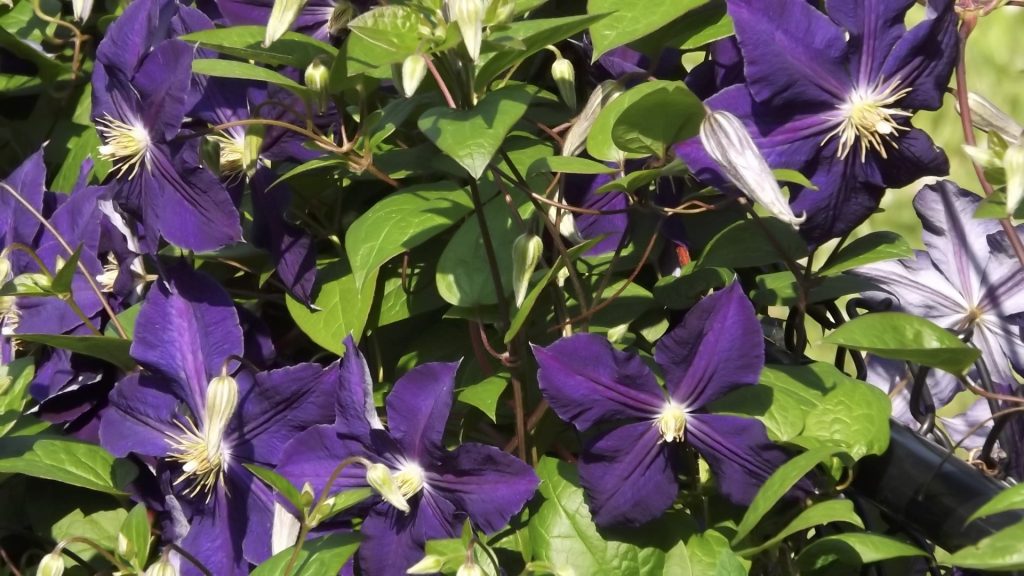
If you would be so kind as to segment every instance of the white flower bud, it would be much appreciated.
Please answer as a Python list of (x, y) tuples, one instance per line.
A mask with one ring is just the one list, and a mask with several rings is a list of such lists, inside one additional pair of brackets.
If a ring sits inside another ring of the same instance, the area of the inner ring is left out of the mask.
[(583, 150), (590, 130), (602, 109), (624, 92), (623, 87), (614, 80), (607, 80), (598, 85), (591, 94), (583, 109), (565, 135), (563, 143), (562, 156), (576, 156)]
[(367, 466), (366, 479), (369, 486), (379, 493), (384, 500), (396, 508), (405, 513), (409, 513), (410, 507), (406, 499), (402, 494), (393, 478), (390, 470), (384, 465), (379, 463), (375, 463)]
[(419, 54), (414, 54), (405, 58), (401, 66), (401, 90), (406, 97), (412, 97), (427, 74), (427, 64), (425, 60), (426, 56)]
[(531, 277), (539, 262), (543, 249), (543, 241), (537, 235), (526, 233), (517, 237), (513, 244), (513, 283), (516, 306), (521, 307), (528, 291)]
[(306, 0), (274, 0), (273, 6), (266, 27), (265, 38), (263, 43), (263, 47), (268, 47), (274, 42), (283, 36), (291, 27), (299, 14), (305, 5)]
[(83, 24), (90, 16), (94, 2), (93, 0), (72, 0), (72, 4), (74, 19)]
[(179, 571), (169, 560), (166, 556), (163, 556), (147, 568), (143, 576), (179, 576)]
[(12, 271), (12, 267), (9, 259), (5, 253), (0, 255), (0, 285), (4, 284), (11, 277)]
[(238, 403), (239, 392), (237, 383), (233, 377), (222, 375), (211, 379), (206, 392), (206, 407), (204, 415), (204, 429), (208, 453), (213, 454), (220, 452), (220, 444), (229, 422), (233, 415)]
[(356, 9), (349, 0), (338, 0), (336, 3), (328, 22), (329, 35), (337, 36), (346, 29), (348, 24), (356, 15)]
[(119, 557), (124, 558), (128, 558), (134, 553), (131, 543), (123, 532), (119, 532), (117, 536), (116, 547), (116, 552)]
[(797, 217), (793, 213), (779, 186), (778, 182), (761, 153), (740, 120), (730, 113), (722, 111), (709, 111), (700, 128), (700, 140), (711, 157), (722, 169), (727, 178), (752, 200), (762, 205), (774, 216), (796, 228), (805, 221), (806, 216)]
[(42, 557), (40, 561), (36, 572), (37, 576), (60, 576), (64, 573), (65, 565), (60, 550), (55, 550)]
[(304, 73), (304, 81), (306, 86), (314, 92), (314, 100), (316, 107), (321, 114), (325, 113), (329, 95), (329, 85), (330, 69), (324, 64), (325, 57), (321, 56), (316, 56), (307, 67)]
[(434, 574), (442, 571), (444, 567), (444, 560), (442, 557), (435, 555), (427, 555), (411, 567), (407, 569), (406, 574), (412, 575), (427, 574)]
[(560, 56), (554, 60), (551, 69), (551, 75), (563, 100), (571, 110), (575, 110), (577, 105), (574, 67), (570, 61)]
[[(1024, 132), (1024, 127), (990, 101), (982, 96), (968, 91), (968, 104), (970, 109), (972, 124), (977, 128), (985, 132), (995, 132), (999, 134), (1010, 144), (1019, 143)], [(957, 108), (959, 112), (959, 102)]]
[(451, 17), (459, 26), (463, 41), (474, 63), (479, 59), (483, 33), (483, 23), (490, 0), (449, 0), (448, 6)]
[(479, 566), (475, 563), (468, 561), (460, 566), (456, 572), (456, 576), (483, 576), (483, 572)]
[(1024, 146), (1017, 144), (1013, 144), (1007, 149), (1003, 157), (1003, 166), (1006, 177), (1006, 188), (1007, 210), (1008, 215), (1012, 216), (1014, 214), (1024, 198)]

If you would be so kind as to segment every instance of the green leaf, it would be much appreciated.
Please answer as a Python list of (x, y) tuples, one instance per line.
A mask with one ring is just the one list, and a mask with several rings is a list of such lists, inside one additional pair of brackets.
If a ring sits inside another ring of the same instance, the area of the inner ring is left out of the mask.
[[(117, 318), (121, 325), (124, 329), (129, 339), (133, 339), (134, 330), (137, 318), (141, 308), (141, 303), (133, 305), (117, 314)], [(113, 323), (109, 322), (104, 330), (104, 335), (113, 338), (120, 338)]]
[(348, 27), (352, 32), (373, 44), (393, 53), (396, 61), (400, 61), (406, 57), (419, 51), (423, 42), (420, 36), (420, 28), (431, 26), (418, 10), (410, 6), (396, 4), (376, 7), (366, 12), (349, 22)]
[(804, 510), (772, 538), (762, 544), (739, 553), (745, 557), (750, 557), (779, 543), (789, 536), (802, 532), (819, 525), (836, 522), (843, 522), (864, 529), (863, 522), (857, 514), (850, 500), (835, 499), (817, 503)]
[(126, 371), (132, 370), (135, 366), (135, 361), (130, 355), (131, 340), (102, 336), (82, 336), (39, 334), (18, 334), (18, 339), (25, 342), (33, 342), (67, 350), (107, 361), (116, 366)]
[[(459, 228), (448, 243), (438, 262), (435, 278), (439, 294), (452, 305), (468, 308), (490, 305), (498, 302), (478, 219), (475, 215), (466, 220)], [(516, 224), (509, 213), (509, 208), (502, 198), (495, 198), (484, 205), (484, 214), (496, 257), (498, 272), (501, 277), (501, 286), (506, 295), (511, 292), (512, 270), (512, 245), (519, 232)], [(532, 209), (527, 203), (520, 213), (527, 216)]]
[[(768, 306), (795, 306), (799, 301), (799, 295), (797, 282), (791, 271), (782, 271), (758, 276), (756, 280), (758, 288), (752, 292), (751, 299), (757, 304)], [(836, 276), (820, 277), (812, 280), (811, 288), (807, 296), (807, 303), (813, 303), (833, 301), (843, 296), (870, 291), (878, 289), (876, 285), (868, 280), (856, 276), (840, 274)]]
[(957, 567), (981, 570), (1002, 571), (1012, 571), (1024, 569), (1024, 522), (1018, 522), (991, 535), (970, 546), (958, 550), (948, 558), (948, 563)]
[(293, 91), (302, 96), (307, 96), (312, 93), (305, 87), (279, 73), (260, 66), (244, 62), (215, 59), (194, 59), (192, 65), (192, 71), (197, 74), (219, 77), (240, 79), (261, 81), (276, 85)]
[(799, 186), (813, 190), (819, 189), (806, 177), (798, 171), (789, 169), (777, 169), (772, 170), (773, 174), (778, 181), (798, 184)]
[(697, 135), (700, 124), (705, 114), (702, 102), (681, 82), (665, 82), (656, 88), (637, 97), (615, 119), (611, 127), (612, 143), (623, 152), (664, 157), (666, 149), (672, 145)]
[(244, 463), (243, 466), (257, 477), (287, 500), (297, 510), (303, 510), (302, 499), (299, 490), (288, 480), (273, 470), (260, 466), (254, 464)]
[(781, 466), (767, 479), (755, 496), (743, 517), (732, 540), (734, 545), (742, 541), (779, 500), (795, 486), (797, 482), (821, 462), (838, 452), (837, 448), (829, 447), (818, 447), (798, 455)]
[(407, 262), (403, 260), (394, 260), (381, 268), (378, 291), (379, 299), (371, 313), (368, 326), (370, 330), (396, 322), (443, 307), (447, 304), (438, 293), (435, 283), (437, 259), (443, 247), (442, 243), (436, 240), (421, 248), (430, 250), (415, 249), (411, 252)]
[[(338, 533), (305, 542), (298, 556), (292, 576), (320, 576), (328, 574), (337, 574), (345, 563), (357, 550), (361, 536), (355, 533)], [(285, 573), (285, 569), (288, 564), (293, 553), (293, 548), (289, 547), (258, 566), (251, 572), (251, 576), (278, 576)]]
[(459, 402), (476, 407), (490, 418), (492, 422), (496, 422), (497, 403), (508, 384), (508, 375), (494, 375), (482, 381), (464, 388), (456, 392), (456, 398)]
[(866, 533), (845, 533), (820, 539), (812, 543), (800, 553), (797, 559), (797, 565), (801, 573), (813, 571), (829, 566), (825, 574), (835, 573), (833, 563), (839, 562), (843, 565), (851, 565), (856, 566), (896, 558), (928, 555), (914, 546), (887, 537)]
[(537, 89), (527, 85), (514, 85), (488, 93), (472, 110), (455, 110), (444, 107), (435, 107), (424, 112), (418, 122), (419, 128), (438, 148), (458, 162), (474, 179), (479, 179), (509, 132), (526, 111)]
[(527, 171), (527, 177), (542, 173), (597, 174), (611, 174), (617, 172), (617, 168), (584, 158), (572, 156), (548, 156), (537, 160), (531, 164)]
[(545, 19), (528, 19), (489, 28), (488, 43), (511, 45), (517, 43), (521, 46), (517, 49), (503, 49), (495, 53), (482, 55), (482, 62), (476, 74), (475, 87), (477, 91), (483, 91), (490, 83), (507, 69), (518, 64), (549, 45), (555, 44), (580, 32), (590, 25), (603, 19), (605, 15), (580, 15)]
[[(101, 510), (87, 515), (80, 509), (76, 509), (59, 520), (51, 527), (50, 534), (56, 541), (77, 537), (86, 537), (103, 550), (114, 551), (117, 545), (118, 531), (128, 514), (123, 508), (108, 510)], [(100, 557), (98, 552), (89, 545), (81, 542), (73, 542), (67, 548), (81, 557), (90, 560)], [(65, 558), (65, 565), (69, 567), (75, 564), (69, 558)]]
[(825, 275), (832, 275), (861, 266), (875, 262), (912, 257), (915, 253), (907, 241), (898, 233), (886, 231), (879, 231), (870, 233), (855, 240), (846, 245), (835, 255), (829, 258), (828, 265), (819, 272)]
[(759, 221), (745, 220), (732, 224), (715, 236), (708, 244), (698, 262), (699, 267), (742, 268), (760, 266), (777, 262), (785, 256), (793, 260), (805, 257), (809, 253), (806, 244), (795, 230), (789, 225), (777, 219), (761, 217)]
[[(675, 81), (655, 80), (642, 83), (628, 90), (610, 102), (600, 111), (587, 136), (586, 149), (591, 156), (601, 161), (619, 163), (627, 157), (634, 157), (640, 154), (631, 155), (617, 146), (614, 131), (616, 125), (620, 118), (637, 103), (641, 106), (641, 112), (631, 112), (627, 116), (626, 124), (620, 130), (619, 137), (628, 142), (626, 131), (628, 126), (643, 121), (638, 116), (645, 108), (642, 101), (650, 95), (667, 91), (667, 93), (651, 97), (657, 100), (667, 99), (676, 100), (684, 106), (689, 106), (689, 98), (694, 98), (682, 82)], [(692, 119), (683, 114), (678, 118), (667, 119), (663, 112), (658, 114), (657, 119), (671, 126), (687, 126)], [(700, 117), (696, 121), (698, 126)]]
[(375, 204), (355, 221), (348, 230), (345, 237), (346, 250), (358, 286), (365, 286), (365, 279), (390, 259), (423, 243), (456, 224), (472, 211), (472, 201), (466, 190), (454, 183), (446, 181), (407, 188), (392, 194)]
[(373, 495), (373, 490), (367, 487), (345, 490), (340, 492), (331, 497), (325, 502), (328, 506), (327, 510), (320, 515), (320, 522), (325, 521), (365, 500)]
[[(886, 394), (877, 388), (846, 377), (846, 385), (840, 386), (826, 394), (821, 403), (808, 414), (805, 421), (806, 436), (824, 439), (832, 444), (842, 446), (855, 461), (867, 455), (881, 455), (888, 449), (889, 436), (888, 416), (892, 410), (890, 400)], [(838, 374), (837, 379), (845, 375)]]
[(594, 48), (592, 58), (593, 62), (608, 51), (652, 33), (683, 14), (707, 4), (709, 0), (677, 0), (665, 2), (624, 2), (620, 0), (588, 0), (587, 10), (589, 14), (611, 14), (607, 18), (592, 25), (590, 31)]
[(51, 287), (54, 293), (61, 295), (70, 295), (71, 289), (72, 281), (77, 270), (77, 265), (81, 255), (82, 246), (78, 246), (70, 257), (59, 270), (56, 271)]
[(123, 488), (136, 476), (137, 469), (130, 461), (115, 458), (107, 451), (96, 445), (60, 437), (40, 436), (9, 436), (0, 439), (0, 472), (23, 474), (29, 476), (48, 479), (112, 494), (124, 494)]
[[(677, 512), (669, 512), (660, 519), (645, 526), (641, 529), (600, 530), (593, 524), (574, 466), (545, 456), (537, 466), (537, 473), (541, 480), (539, 490), (544, 499), (538, 510), (530, 519), (528, 528), (534, 552), (534, 560), (548, 566), (552, 571), (572, 569), (575, 574), (626, 574), (642, 576), (688, 575), (682, 566), (670, 564), (669, 558), (679, 561), (685, 558), (693, 539), (680, 549), (681, 541), (696, 528), (692, 519)], [(693, 576), (709, 573), (693, 570)], [(730, 575), (738, 572), (723, 572)]]
[(320, 269), (318, 275), (319, 292), (314, 303), (315, 309), (311, 310), (288, 295), (286, 303), (289, 312), (299, 328), (317, 344), (327, 350), (339, 355), (344, 353), (343, 339), (351, 333), (355, 339), (359, 340), (366, 325), (374, 299), (377, 271), (371, 271), (362, 288), (358, 287), (348, 263), (343, 260), (337, 260)]
[(979, 518), (996, 514), (1002, 512), (1012, 510), (1024, 509), (1024, 484), (1018, 484), (1003, 490), (990, 500), (976, 510), (966, 521), (971, 522)]
[(732, 271), (720, 268), (699, 268), (691, 263), (682, 268), (679, 276), (666, 276), (659, 280), (653, 290), (654, 297), (662, 305), (673, 310), (686, 310), (690, 308), (712, 289), (724, 287), (730, 282), (734, 275)]
[(8, 364), (0, 366), (0, 438), (8, 433), (15, 425), (29, 399), (27, 393), (28, 387), (35, 374), (34, 359), (29, 357), (14, 360)]
[(695, 576), (744, 576), (749, 573), (739, 558), (731, 549), (728, 539), (717, 531), (710, 530), (700, 534), (696, 535), (686, 542), (686, 547), (689, 557), (689, 573)]
[(151, 529), (147, 512), (145, 506), (137, 503), (129, 512), (120, 526), (119, 537), (123, 537), (127, 543), (127, 554), (126, 558), (136, 570), (141, 572), (147, 564), (151, 543)]
[(824, 342), (864, 352), (868, 352), (884, 358), (905, 360), (959, 374), (970, 368), (980, 355), (979, 351), (966, 345), (948, 331), (925, 319), (899, 312), (879, 312), (864, 315), (844, 324), (826, 337)]
[(265, 26), (235, 26), (226, 28), (208, 29), (190, 33), (178, 38), (189, 43), (196, 42), (206, 48), (241, 59), (274, 66), (286, 66), (302, 70), (306, 68), (315, 57), (323, 55), (333, 58), (338, 53), (336, 48), (304, 34), (289, 31), (268, 47), (263, 47), (262, 43), (265, 37)]

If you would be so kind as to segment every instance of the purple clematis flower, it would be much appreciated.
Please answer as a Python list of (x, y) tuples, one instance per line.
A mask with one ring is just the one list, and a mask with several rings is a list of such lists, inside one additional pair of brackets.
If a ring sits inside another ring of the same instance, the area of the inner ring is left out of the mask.
[[(387, 466), (409, 509), (406, 513), (384, 500), (371, 506), (361, 528), (364, 539), (356, 558), (363, 572), (374, 576), (399, 576), (423, 557), (426, 540), (456, 536), (467, 516), (479, 530), (494, 532), (506, 525), (531, 497), (540, 481), (528, 465), (494, 447), (466, 442), (453, 451), (446, 450), (441, 441), (451, 405), (457, 363), (429, 363), (418, 366), (401, 378), (386, 399), (388, 430), (384, 428), (374, 409), (372, 383), (365, 361), (351, 337), (346, 340), (346, 352), (342, 364), (335, 425), (315, 426), (289, 443), (278, 472), (300, 485), (309, 481), (316, 491), (321, 491), (336, 465), (347, 457), (360, 456)], [(365, 470), (354, 465), (343, 470), (330, 492), (367, 486)]]
[[(328, 42), (344, 30), (347, 23), (361, 12), (372, 6), (373, 2), (368, 0), (307, 0), (292, 26), (292, 30), (306, 34), (321, 41)], [(266, 25), (270, 16), (274, 0), (215, 0), (219, 12), (230, 25)]]
[(756, 383), (764, 365), (763, 336), (752, 306), (736, 283), (700, 301), (685, 317), (682, 323), (663, 337), (656, 346), (655, 359), (664, 371), (666, 386), (661, 389), (648, 365), (637, 355), (616, 350), (600, 335), (578, 334), (534, 350), (540, 369), (538, 376), (541, 391), (557, 415), (583, 432), (596, 433), (583, 449), (579, 465), (581, 483), (587, 495), (594, 520), (599, 526), (638, 525), (654, 520), (672, 505), (678, 491), (680, 443), (691, 445), (707, 460), (724, 496), (738, 503), (749, 503), (765, 479), (788, 458), (784, 450), (768, 441), (763, 425), (755, 419), (708, 413), (706, 406), (736, 388)]
[(923, 241), (928, 251), (917, 251), (912, 258), (875, 263), (855, 269), (853, 273), (869, 280), (896, 298), (899, 310), (930, 320), (943, 327), (959, 333), (970, 331), (972, 344), (981, 350), (983, 359), (995, 382), (1006, 384), (1015, 382), (1011, 370), (1024, 371), (1024, 342), (1021, 337), (1024, 321), (1020, 315), (1024, 310), (1024, 272), (1009, 246), (1004, 232), (997, 221), (976, 219), (972, 216), (982, 199), (948, 181), (923, 187), (914, 200), (914, 206), (923, 226)]
[[(827, 0), (828, 16), (801, 0), (727, 0), (743, 59), (746, 82), (728, 87), (706, 101), (708, 108), (729, 111), (744, 121), (771, 167), (796, 169), (805, 173), (819, 189), (794, 189), (791, 202), (795, 214), (808, 214), (800, 232), (813, 244), (846, 234), (876, 210), (885, 188), (904, 186), (923, 176), (948, 174), (948, 160), (923, 131), (913, 128), (908, 119), (918, 110), (938, 110), (956, 59), (956, 19), (951, 1), (928, 0), (926, 19), (908, 31), (903, 19), (915, 0)], [(699, 142), (695, 138), (678, 146), (676, 151), (699, 177), (716, 186), (725, 184)]]
[[(243, 351), (243, 334), (230, 296), (213, 280), (181, 265), (170, 268), (149, 292), (138, 315), (131, 353), (143, 370), (119, 381), (110, 395), (110, 407), (100, 426), (101, 444), (116, 456), (139, 455), (154, 469), (163, 494), (151, 504), (164, 511), (165, 536), (196, 556), (213, 574), (228, 576), (247, 574), (249, 563), (260, 563), (272, 553), (271, 530), (277, 505), (272, 491), (243, 466), (246, 462), (269, 468), (277, 464), (285, 444), (308, 427), (330, 421), (337, 368), (306, 364), (255, 373), (244, 369), (229, 377)], [(186, 562), (182, 562), (183, 574), (199, 573)]]
[(132, 3), (110, 27), (98, 49), (93, 82), (93, 118), (103, 141), (99, 156), (112, 162), (117, 201), (145, 225), (144, 249), (155, 251), (161, 236), (178, 246), (199, 251), (215, 249), (240, 240), (241, 232), (238, 213), (226, 190), (213, 175), (199, 165), (197, 141), (174, 142), (186, 114), (193, 104), (194, 94), (190, 89), (193, 48), (182, 41), (168, 39), (173, 34), (212, 27), (212, 23), (198, 10), (180, 5), (174, 0), (141, 0)]

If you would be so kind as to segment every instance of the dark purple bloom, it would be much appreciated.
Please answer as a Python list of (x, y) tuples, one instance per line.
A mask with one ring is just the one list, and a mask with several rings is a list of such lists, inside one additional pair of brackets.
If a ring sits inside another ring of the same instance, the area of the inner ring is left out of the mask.
[(708, 413), (705, 406), (737, 388), (756, 383), (764, 364), (763, 336), (752, 306), (736, 283), (698, 303), (685, 317), (681, 324), (661, 338), (654, 355), (665, 376), (665, 389), (659, 386), (653, 372), (638, 355), (616, 350), (599, 335), (581, 334), (562, 339), (545, 348), (533, 347), (540, 368), (538, 379), (542, 393), (558, 416), (582, 432), (593, 433), (582, 452), (579, 466), (581, 483), (587, 495), (594, 520), (599, 526), (639, 525), (657, 518), (672, 504), (678, 491), (680, 444), (684, 442), (697, 450), (708, 462), (724, 495), (737, 503), (749, 503), (765, 479), (788, 458), (784, 451), (769, 441), (762, 423), (754, 419)]
[[(274, 494), (242, 465), (248, 462), (269, 468), (277, 464), (285, 444), (303, 429), (330, 421), (337, 368), (306, 364), (254, 374), (244, 369), (224, 380), (239, 365), (234, 358), (243, 354), (243, 336), (232, 300), (215, 281), (182, 265), (170, 269), (151, 289), (138, 316), (131, 353), (144, 370), (121, 379), (110, 394), (110, 410), (104, 417), (100, 431), (101, 444), (117, 456), (137, 455), (147, 460), (155, 471), (163, 493), (156, 506), (164, 511), (165, 538), (176, 541), (218, 575), (248, 574), (248, 563), (258, 563), (271, 556), (271, 532), (276, 506)], [(198, 573), (183, 562), (183, 573)]]
[[(951, 2), (930, 0), (925, 20), (908, 31), (903, 22), (913, 0), (829, 0), (828, 16), (800, 0), (727, 0), (743, 59), (746, 82), (726, 88), (706, 101), (709, 108), (728, 111), (743, 120), (771, 167), (796, 169), (806, 174), (819, 189), (794, 189), (791, 201), (794, 212), (808, 214), (800, 232), (813, 244), (846, 234), (874, 212), (886, 188), (904, 186), (923, 176), (948, 173), (948, 160), (925, 133), (911, 126), (908, 119), (918, 110), (938, 110), (956, 59), (956, 19)], [(694, 139), (678, 146), (677, 152), (700, 178), (718, 186), (724, 184), (699, 142)]]
[[(457, 363), (429, 363), (418, 366), (399, 379), (386, 400), (388, 430), (384, 428), (374, 408), (372, 387), (368, 367), (353, 340), (348, 338), (342, 364), (335, 425), (313, 427), (290, 443), (278, 471), (299, 485), (309, 481), (316, 491), (321, 491), (336, 465), (347, 457), (360, 456), (387, 466), (410, 509), (406, 514), (384, 500), (371, 506), (361, 528), (364, 539), (356, 559), (364, 573), (376, 576), (399, 576), (423, 557), (425, 540), (456, 537), (467, 516), (483, 532), (494, 532), (505, 526), (532, 496), (539, 482), (529, 465), (491, 446), (464, 442), (455, 450), (447, 451), (441, 440), (451, 407)], [(365, 469), (349, 465), (331, 487), (331, 492), (367, 485)]]
[(212, 174), (199, 165), (196, 140), (174, 141), (186, 114), (193, 104), (194, 95), (190, 89), (193, 48), (182, 41), (168, 39), (173, 33), (213, 26), (199, 10), (179, 5), (175, 0), (141, 0), (132, 3), (110, 27), (99, 47), (93, 79), (93, 117), (104, 143), (99, 150), (102, 157), (112, 161), (116, 199), (145, 226), (145, 249), (155, 251), (161, 236), (178, 246), (199, 251), (215, 249), (239, 240), (241, 236), (238, 213), (227, 192)]
[[(369, 8), (373, 3), (367, 0), (307, 0), (292, 26), (292, 30), (306, 34), (322, 41), (328, 42), (343, 30), (345, 25), (361, 11)], [(215, 0), (220, 13), (230, 25), (267, 25), (274, 2), (273, 0)]]

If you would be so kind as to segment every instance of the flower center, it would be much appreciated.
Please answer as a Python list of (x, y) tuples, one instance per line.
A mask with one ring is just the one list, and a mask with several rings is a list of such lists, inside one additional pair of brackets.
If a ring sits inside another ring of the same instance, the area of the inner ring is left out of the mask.
[(119, 177), (130, 170), (129, 179), (133, 178), (144, 161), (151, 143), (149, 134), (144, 126), (122, 122), (109, 116), (97, 120), (97, 130), (105, 143), (98, 148), (100, 157), (113, 163)]
[(102, 292), (112, 293), (119, 274), (120, 267), (113, 253), (108, 253), (106, 262), (103, 267), (103, 272), (94, 278), (100, 286)]
[(657, 426), (664, 442), (683, 441), (685, 433), (686, 423), (686, 413), (683, 407), (673, 402), (669, 402), (655, 420), (654, 425)]
[(911, 88), (899, 89), (899, 81), (893, 81), (883, 89), (879, 86), (866, 89), (858, 88), (849, 97), (847, 102), (838, 107), (837, 119), (841, 120), (840, 126), (827, 135), (821, 143), (823, 145), (833, 137), (838, 137), (838, 153), (840, 158), (845, 158), (854, 146), (858, 143), (862, 162), (866, 159), (866, 155), (869, 150), (877, 151), (883, 159), (887, 157), (886, 144), (898, 149), (894, 136), (900, 131), (908, 131), (908, 128), (897, 123), (898, 117), (912, 117), (912, 113), (892, 106), (910, 92)]
[(182, 464), (182, 474), (175, 480), (174, 485), (190, 479), (192, 484), (185, 492), (192, 497), (205, 492), (207, 501), (211, 498), (213, 489), (218, 482), (222, 483), (230, 452), (223, 442), (224, 433), (238, 403), (238, 387), (233, 378), (223, 375), (211, 380), (206, 392), (206, 409), (201, 430), (192, 419), (186, 417), (183, 422), (175, 422), (182, 431), (180, 435), (173, 437), (169, 440), (171, 447), (169, 458)]
[(0, 296), (0, 333), (4, 336), (13, 336), (15, 333), (20, 322), (21, 315), (17, 305), (15, 296)]
[(219, 169), (222, 175), (227, 175), (231, 177), (236, 177), (242, 174), (245, 168), (244, 155), (244, 142), (242, 138), (237, 138), (223, 132), (208, 136), (209, 139), (217, 143), (219, 148)]
[(403, 498), (407, 500), (422, 490), (424, 483), (424, 473), (422, 468), (418, 464), (410, 463), (405, 465), (399, 470), (391, 475), (393, 480)]

